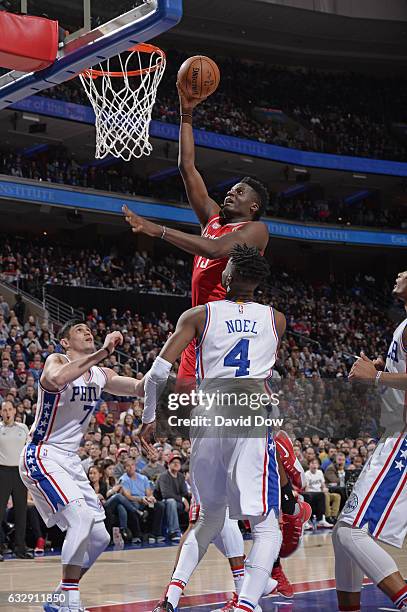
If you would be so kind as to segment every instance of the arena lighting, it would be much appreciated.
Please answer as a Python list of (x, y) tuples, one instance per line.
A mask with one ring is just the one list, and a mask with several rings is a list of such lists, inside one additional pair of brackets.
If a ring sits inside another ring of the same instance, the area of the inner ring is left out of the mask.
[(308, 172), (308, 170), (304, 168), (300, 168), (294, 167), (294, 172), (303, 174), (307, 174)]
[(23, 114), (22, 117), (22, 119), (33, 122), (37, 122), (38, 123), (40, 122), (40, 118), (37, 116), (25, 114)]
[(360, 179), (365, 180), (367, 179), (367, 176), (362, 174), (353, 174), (352, 177), (356, 179)]
[(252, 158), (246, 157), (240, 157), (241, 161), (245, 162), (246, 163), (254, 163), (254, 160)]

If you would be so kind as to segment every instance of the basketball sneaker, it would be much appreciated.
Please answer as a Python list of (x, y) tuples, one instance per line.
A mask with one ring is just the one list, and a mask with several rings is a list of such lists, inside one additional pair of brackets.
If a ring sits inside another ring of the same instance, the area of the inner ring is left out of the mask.
[(222, 608), (215, 609), (213, 612), (231, 612), (235, 609), (235, 605), (236, 607), (238, 602), (238, 597), (236, 593), (234, 592), (231, 597), (225, 604)]
[(280, 555), (282, 558), (286, 558), (292, 555), (299, 547), (303, 533), (304, 526), (310, 519), (312, 512), (311, 506), (306, 502), (298, 499), (297, 504), (299, 507), (297, 514), (293, 515), (282, 514), (281, 528), (282, 534), (282, 543), (280, 551)]
[(34, 551), (34, 555), (37, 556), (44, 554), (45, 550), (45, 546), (46, 542), (44, 538), (41, 537), (37, 539)]
[(179, 608), (174, 608), (171, 603), (168, 602), (166, 598), (164, 600), (160, 601), (154, 609), (153, 612), (175, 612)]
[[(43, 611), (46, 612), (62, 612), (65, 610), (69, 610), (69, 608), (62, 607), (58, 605), (54, 604), (48, 604), (50, 603), (43, 605)], [(77, 612), (88, 612), (90, 611), (85, 608), (86, 607), (80, 606)]]
[(286, 598), (292, 598), (294, 595), (294, 591), (292, 586), (288, 579), (284, 573), (281, 565), (273, 568), (271, 576), (273, 579), (277, 581), (277, 585), (274, 590), (269, 594), (274, 594), (278, 593), (282, 596)]
[(328, 522), (325, 518), (324, 516), (322, 519), (317, 522), (317, 528), (326, 529), (331, 529), (333, 528), (333, 524)]
[(291, 440), (286, 432), (281, 430), (275, 435), (275, 441), (280, 458), (284, 468), (287, 474), (290, 478), (294, 486), (299, 489), (303, 489), (305, 486), (305, 473), (298, 459), (295, 455), (294, 448)]
[(78, 609), (73, 610), (72, 608), (64, 607), (59, 607), (61, 608), (57, 608), (58, 612), (90, 612), (90, 611), (82, 607), (81, 607)]

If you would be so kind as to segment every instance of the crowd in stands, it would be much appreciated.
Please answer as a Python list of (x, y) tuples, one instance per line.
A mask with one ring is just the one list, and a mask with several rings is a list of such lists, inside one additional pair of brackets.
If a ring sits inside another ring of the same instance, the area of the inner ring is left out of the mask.
[(45, 182), (114, 192), (131, 196), (142, 196), (158, 198), (181, 203), (183, 199), (183, 191), (180, 177), (169, 178), (162, 182), (151, 181), (147, 178), (130, 173), (124, 164), (113, 158), (110, 166), (100, 167), (90, 164), (80, 164), (65, 148), (61, 147), (48, 152), (37, 154), (27, 157), (8, 151), (0, 151), (0, 174), (10, 175), (15, 178), (25, 178)]
[[(116, 162), (109, 166), (101, 168), (92, 165), (80, 164), (62, 148), (28, 157), (0, 150), (0, 174), (46, 182), (109, 191), (130, 196), (140, 196), (151, 197), (179, 203), (186, 203), (186, 196), (180, 176), (174, 176), (162, 181), (156, 181), (129, 173), (124, 163)], [(351, 205), (339, 198), (324, 198), (323, 194), (313, 198), (308, 193), (302, 197), (290, 198), (278, 193), (273, 193), (272, 185), (270, 204), (266, 212), (267, 216), (289, 219), (302, 222), (331, 223), (338, 225), (350, 225), (403, 228), (407, 225), (404, 205), (388, 207), (377, 198), (373, 199), (368, 195), (365, 200)], [(212, 192), (213, 197), (219, 201), (223, 199), (224, 193)], [(283, 174), (288, 177), (290, 173), (288, 165)], [(322, 188), (316, 188), (320, 193)]]
[[(368, 355), (385, 353), (392, 333), (393, 324), (384, 314), (387, 305), (384, 296), (390, 294), (390, 287), (380, 293), (376, 290), (374, 277), (353, 277), (347, 286), (337, 283), (310, 283), (299, 276), (274, 269), (259, 299), (272, 304), (286, 314), (291, 336), (283, 341), (281, 348), (281, 366), (283, 375), (310, 377), (314, 374), (330, 378), (344, 375), (352, 357), (363, 349)], [(11, 237), (2, 236), (2, 246), (0, 250), (0, 278), (17, 285), (29, 293), (40, 292), (44, 283), (71, 286), (99, 286), (111, 288), (122, 287), (136, 289), (146, 293), (189, 294), (191, 262), (176, 251), (157, 261), (145, 251), (141, 252), (104, 246), (106, 254), (99, 248), (77, 251), (69, 245), (55, 246), (43, 238)], [(130, 335), (132, 325), (137, 326), (129, 341), (131, 345), (145, 333), (139, 314), (119, 313), (114, 308), (106, 320), (97, 310), (89, 315), (103, 334), (112, 322), (123, 325)], [(149, 322), (150, 332), (156, 334), (174, 324), (157, 317), (157, 323)], [(306, 347), (296, 346), (295, 334), (310, 341)], [(137, 353), (137, 359), (142, 357), (142, 350)], [(17, 328), (12, 335), (19, 335)]]
[[(215, 58), (221, 70), (221, 84), (218, 91), (196, 109), (194, 123), (197, 128), (283, 146), (357, 156), (397, 160), (406, 160), (406, 147), (390, 136), (389, 125), (394, 122), (406, 120), (406, 95), (400, 78), (377, 78), (361, 74), (345, 73), (333, 73), (303, 69), (290, 69), (230, 58)], [(179, 122), (179, 108), (175, 81), (178, 68), (187, 56), (170, 49), (165, 76), (158, 90), (157, 101), (153, 110), (153, 118), (172, 123)], [(72, 81), (47, 91), (45, 95), (70, 101), (76, 103), (89, 104), (79, 82)], [(259, 108), (282, 110), (287, 121), (279, 115), (279, 122), (260, 122), (255, 110)], [(248, 86), (236, 87), (236, 74), (240, 83)]]
[(146, 251), (135, 251), (120, 253), (117, 247), (106, 248), (105, 254), (101, 249), (75, 249), (67, 243), (56, 246), (55, 242), (49, 243), (44, 237), (39, 239), (20, 239), (16, 236), (12, 240), (3, 234), (0, 249), (0, 279), (17, 284), (23, 290), (38, 297), (42, 297), (42, 289), (44, 284), (52, 285), (104, 287), (119, 289), (123, 288), (136, 290), (142, 293), (160, 293), (184, 295), (189, 291), (190, 281), (190, 262), (171, 253), (161, 259), (153, 261)]
[(398, 228), (405, 229), (407, 226), (405, 205), (388, 207), (378, 201), (372, 201), (369, 197), (357, 203), (349, 204), (342, 199), (333, 197), (328, 199), (322, 197), (318, 198), (305, 197), (301, 198), (285, 198), (278, 194), (271, 199), (267, 214), (272, 217), (290, 219), (301, 222), (328, 223), (347, 226), (370, 226), (384, 228)]
[(300, 440), (294, 440), (294, 448), (297, 456), (305, 471), (306, 486), (303, 493), (304, 499), (310, 503), (313, 511), (313, 520), (308, 522), (305, 526), (306, 531), (320, 527), (329, 528), (335, 524), (338, 516), (351, 492), (354, 485), (362, 470), (363, 466), (376, 448), (376, 439), (367, 437), (354, 439), (347, 438), (338, 440), (335, 444), (327, 438), (322, 439), (316, 434), (311, 437), (306, 436)]

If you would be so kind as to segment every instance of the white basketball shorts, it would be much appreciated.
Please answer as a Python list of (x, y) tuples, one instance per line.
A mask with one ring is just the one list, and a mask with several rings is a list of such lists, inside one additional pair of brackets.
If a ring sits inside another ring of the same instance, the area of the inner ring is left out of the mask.
[(362, 527), (366, 525), (371, 536), (394, 546), (401, 548), (407, 532), (407, 427), (400, 434), (383, 438), (365, 466), (350, 495), (339, 519), (348, 523), (355, 527)]
[(102, 504), (90, 484), (83, 468), (79, 456), (75, 453), (67, 451), (62, 451), (50, 445), (29, 443), (23, 449), (20, 458), (20, 475), (25, 485), (33, 497), (35, 505), (45, 523), (49, 527), (56, 525), (64, 531), (67, 527), (61, 510), (70, 502), (82, 498), (94, 513), (96, 522), (104, 520), (105, 514)]
[(209, 509), (223, 502), (225, 506), (229, 506), (229, 515), (231, 519), (248, 519), (252, 517), (267, 516), (272, 509), (278, 514), (280, 506), (280, 485), (275, 443), (270, 431), (264, 437), (229, 438), (220, 436), (210, 437), (197, 437), (192, 439), (191, 460), (190, 464), (191, 472), (201, 507)]

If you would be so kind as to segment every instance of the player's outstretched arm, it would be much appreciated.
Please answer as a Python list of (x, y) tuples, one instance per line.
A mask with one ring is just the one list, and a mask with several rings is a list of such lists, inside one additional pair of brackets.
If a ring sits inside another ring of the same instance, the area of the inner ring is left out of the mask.
[(113, 333), (107, 334), (102, 348), (92, 353), (68, 362), (61, 354), (55, 353), (46, 360), (44, 369), (41, 378), (41, 384), (46, 390), (53, 391), (61, 390), (65, 385), (73, 381), (86, 372), (93, 366), (112, 354), (117, 346), (123, 342), (123, 338), (121, 332), (111, 332)]
[(168, 339), (165, 344), (150, 370), (145, 376), (144, 383), (145, 395), (144, 408), (142, 418), (143, 425), (140, 434), (140, 439), (143, 446), (146, 450), (150, 450), (150, 442), (155, 433), (156, 406), (162, 391), (165, 386), (173, 364), (183, 351), (195, 337), (199, 337), (203, 332), (205, 326), (206, 314), (206, 306), (198, 306), (183, 313), (178, 321), (175, 332)]
[(178, 166), (183, 179), (188, 199), (200, 222), (203, 227), (207, 225), (209, 218), (219, 213), (219, 206), (209, 195), (205, 184), (201, 175), (198, 171), (195, 165), (195, 147), (192, 124), (193, 122), (193, 110), (198, 103), (203, 101), (199, 99), (188, 98), (177, 82), (180, 104), (180, 116), (179, 147)]
[(268, 231), (266, 225), (261, 222), (250, 222), (238, 231), (226, 234), (215, 240), (208, 238), (191, 234), (161, 225), (155, 223), (141, 217), (124, 205), (122, 208), (126, 220), (132, 228), (132, 232), (145, 234), (156, 238), (160, 238), (191, 254), (201, 256), (210, 259), (215, 259), (228, 257), (235, 244), (255, 246), (263, 251), (267, 245), (268, 239)]
[(352, 381), (371, 383), (377, 382), (380, 386), (384, 385), (384, 386), (405, 391), (407, 390), (407, 374), (401, 373), (391, 373), (382, 370), (378, 371), (374, 361), (370, 360), (362, 351), (360, 357), (353, 365), (348, 377)]
[(133, 396), (140, 397), (144, 396), (144, 377), (141, 379), (137, 379), (130, 377), (118, 375), (113, 369), (102, 367), (107, 377), (107, 382), (104, 388), (105, 391), (114, 395), (121, 396)]

